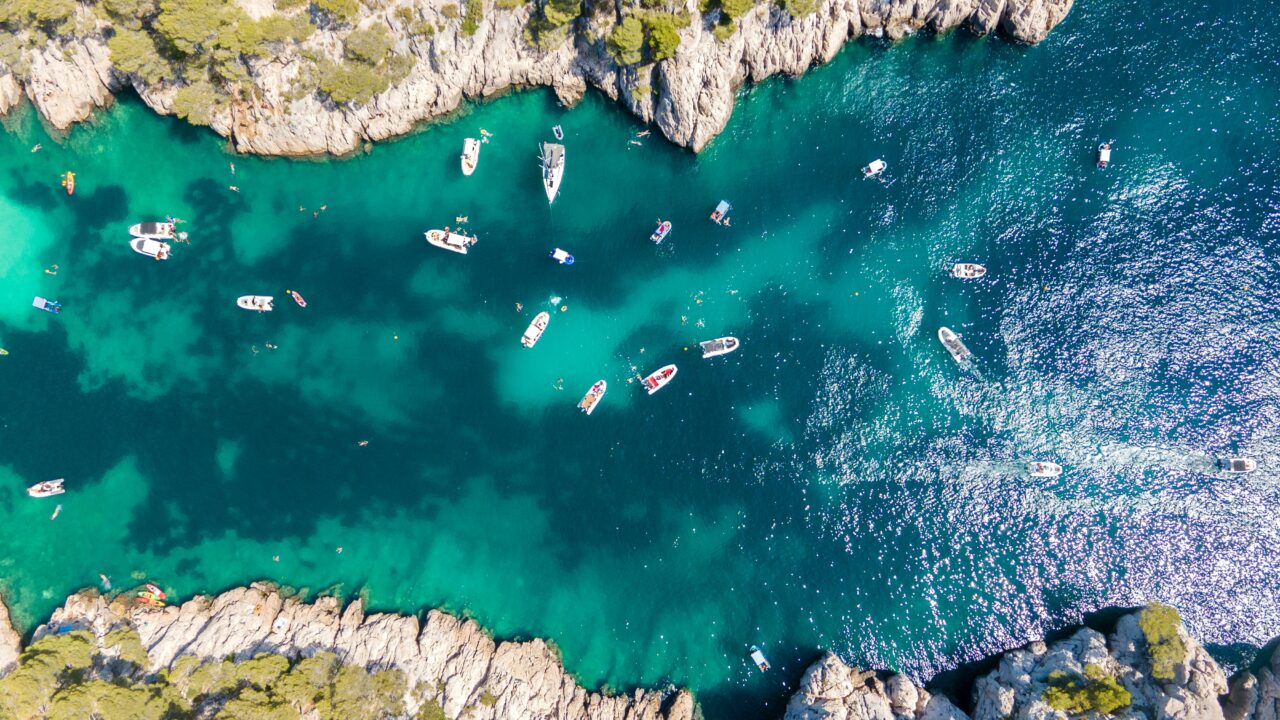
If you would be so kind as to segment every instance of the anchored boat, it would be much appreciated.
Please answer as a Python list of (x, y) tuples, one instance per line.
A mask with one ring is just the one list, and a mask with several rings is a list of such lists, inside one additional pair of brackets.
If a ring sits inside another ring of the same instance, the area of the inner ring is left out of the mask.
[(167, 600), (167, 594), (157, 586), (151, 583), (144, 584), (145, 589), (161, 600)]
[(578, 408), (588, 415), (591, 414), (604, 395), (607, 389), (607, 385), (606, 381), (602, 379), (593, 384), (578, 404)]
[(771, 666), (760, 649), (756, 645), (752, 645), (750, 651), (750, 657), (756, 665), (761, 671), (768, 671)]
[(664, 221), (660, 220), (656, 230), (651, 234), (651, 240), (656, 244), (661, 244), (672, 229), (672, 223), (668, 221)]
[(442, 230), (432, 229), (423, 234), (429, 243), (435, 246), (461, 254), (467, 254), (469, 248), (477, 242), (476, 238)]
[(1104, 170), (1110, 162), (1111, 150), (1111, 142), (1105, 142), (1099, 145), (1097, 153), (1097, 167)]
[(170, 222), (145, 222), (132, 225), (129, 229), (129, 232), (132, 236), (140, 238), (148, 238), (161, 240), (175, 237), (176, 231), (174, 223)]
[(1032, 477), (1042, 477), (1044, 478), (1061, 476), (1063, 470), (1061, 466), (1055, 463), (1046, 461), (1036, 461), (1028, 464), (1027, 469), (1029, 473)]
[(295, 291), (290, 290), (286, 290), (286, 293), (290, 295), (297, 305), (303, 308), (307, 308), (307, 303), (305, 299), (300, 294)]
[(64, 479), (55, 479), (57, 480), (43, 481), (27, 488), (28, 495), (34, 498), (40, 498), (49, 497), (65, 493), (64, 484)]
[(987, 271), (985, 267), (979, 264), (971, 263), (955, 263), (952, 268), (951, 273), (953, 277), (961, 279), (974, 279), (979, 278), (985, 275)]
[(48, 300), (42, 297), (36, 296), (33, 301), (33, 307), (44, 310), (51, 313), (58, 314), (62, 308), (61, 304), (54, 300)]
[(548, 202), (552, 203), (557, 196), (564, 172), (565, 160), (565, 149), (563, 145), (552, 143), (543, 143), (541, 147), (542, 177), (544, 188), (548, 198)]
[(560, 248), (555, 248), (548, 256), (563, 265), (572, 265), (575, 261), (573, 256), (566, 251)]
[(564, 138), (564, 134), (561, 125), (555, 125), (552, 129), (553, 133), (555, 137), (558, 141), (562, 141)]
[(170, 258), (170, 245), (155, 239), (144, 237), (135, 237), (130, 242), (130, 247), (137, 253), (162, 261)]
[(464, 141), (464, 146), (461, 158), (461, 168), (464, 176), (470, 176), (476, 169), (481, 148), (481, 142), (477, 139), (468, 137)]
[(672, 378), (676, 375), (677, 369), (676, 365), (672, 364), (665, 366), (654, 372), (642, 380), (642, 384), (646, 389), (649, 395), (653, 394), (670, 382)]
[(700, 342), (699, 345), (701, 347), (704, 359), (727, 354), (736, 350), (740, 346), (737, 337), (727, 336), (708, 341)]
[(73, 195), (75, 190), (75, 172), (67, 171), (62, 177), (61, 183), (68, 195)]
[(1218, 460), (1218, 468), (1224, 472), (1240, 474), (1252, 472), (1257, 468), (1257, 464), (1255, 460), (1244, 458), (1227, 458), (1225, 457)]
[(862, 168), (864, 178), (871, 178), (880, 175), (887, 167), (887, 163), (881, 159), (877, 159)]
[(268, 312), (273, 310), (273, 296), (268, 296), (245, 295), (238, 298), (237, 303), (238, 307), (248, 310), (253, 310), (261, 312)]
[(521, 343), (525, 348), (532, 348), (538, 341), (544, 332), (549, 322), (550, 316), (548, 312), (544, 311), (538, 314), (531, 322), (522, 336)]
[(711, 221), (721, 224), (727, 224), (728, 216), (731, 206), (729, 202), (725, 200), (721, 200), (716, 207), (710, 217)]
[(948, 351), (957, 362), (962, 363), (970, 359), (972, 354), (955, 333), (946, 327), (941, 327), (938, 332), (939, 339)]

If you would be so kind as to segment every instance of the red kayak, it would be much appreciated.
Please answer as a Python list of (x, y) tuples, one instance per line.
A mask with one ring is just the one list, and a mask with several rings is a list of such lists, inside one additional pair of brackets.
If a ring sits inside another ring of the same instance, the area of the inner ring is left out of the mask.
[(145, 586), (147, 590), (160, 600), (167, 600), (167, 596), (165, 592), (155, 585), (148, 582)]
[(301, 295), (295, 291), (289, 290), (285, 290), (294, 300), (299, 306), (303, 308), (307, 307), (307, 303)]

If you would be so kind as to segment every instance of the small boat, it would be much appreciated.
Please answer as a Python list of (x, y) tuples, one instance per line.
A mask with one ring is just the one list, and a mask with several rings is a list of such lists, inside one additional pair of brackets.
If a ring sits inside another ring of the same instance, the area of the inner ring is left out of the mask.
[(970, 359), (972, 354), (955, 333), (946, 327), (941, 327), (938, 332), (939, 339), (956, 361), (962, 363)]
[(771, 666), (758, 646), (752, 645), (750, 651), (750, 657), (756, 665), (761, 671), (768, 671)]
[(676, 365), (671, 364), (663, 367), (643, 379), (642, 384), (646, 389), (649, 395), (653, 394), (670, 382), (672, 378), (676, 375), (677, 369)]
[(65, 493), (64, 484), (65, 479), (60, 478), (55, 480), (45, 481), (36, 484), (27, 488), (28, 495), (34, 498), (40, 498), (49, 497)]
[(549, 203), (552, 203), (557, 196), (564, 172), (565, 162), (565, 149), (563, 145), (552, 143), (543, 143), (541, 147), (542, 179)]
[(477, 166), (481, 147), (481, 142), (477, 139), (468, 137), (464, 141), (464, 148), (461, 157), (461, 168), (464, 176), (469, 176), (473, 173)]
[(728, 336), (698, 343), (703, 353), (702, 358), (709, 358), (727, 354), (736, 350), (740, 346), (737, 337)]
[(672, 223), (668, 221), (660, 221), (656, 229), (652, 234), (650, 239), (656, 244), (662, 243), (672, 229)]
[(155, 239), (143, 237), (134, 237), (129, 243), (131, 248), (138, 253), (162, 261), (170, 258), (170, 245)]
[(1257, 468), (1257, 464), (1255, 460), (1244, 458), (1227, 458), (1226, 457), (1218, 459), (1218, 468), (1223, 472), (1240, 474), (1252, 472)]
[(50, 518), (50, 520), (56, 520), (60, 513), (63, 507), (60, 503), (55, 506), (55, 509)]
[(151, 583), (144, 584), (144, 586), (148, 592), (162, 601), (167, 600), (167, 594), (157, 586)]
[(476, 244), (477, 238), (436, 229), (431, 229), (424, 234), (429, 243), (437, 247), (466, 255), (470, 246)]
[(729, 202), (725, 200), (721, 200), (709, 218), (714, 222), (724, 224), (727, 220), (731, 206)]
[(1027, 470), (1032, 477), (1043, 477), (1041, 478), (1056, 477), (1061, 475), (1063, 470), (1061, 466), (1053, 462), (1041, 461), (1036, 461), (1028, 464)]
[(532, 348), (539, 340), (548, 325), (550, 316), (548, 312), (544, 311), (538, 314), (531, 322), (522, 336), (521, 343), (525, 348)]
[(5, 356), (9, 355), (9, 351), (6, 350), (8, 349), (0, 348), (0, 356)]
[(159, 608), (164, 608), (167, 604), (165, 600), (148, 591), (142, 591), (138, 593), (137, 600), (139, 603), (148, 605)]
[(985, 275), (987, 270), (983, 265), (972, 263), (955, 263), (952, 268), (951, 273), (953, 277), (963, 279), (974, 279), (979, 278)]
[(564, 134), (561, 125), (556, 125), (552, 127), (553, 134), (558, 141), (562, 141), (564, 138)]
[(874, 160), (866, 166), (861, 169), (865, 178), (871, 178), (880, 175), (887, 167), (887, 163), (881, 159)]
[(61, 185), (65, 188), (68, 195), (73, 195), (75, 190), (75, 173), (68, 170), (62, 177)]
[(1105, 142), (1099, 145), (1097, 153), (1097, 167), (1104, 170), (1108, 165), (1110, 161), (1111, 151), (1111, 142)]
[(295, 291), (289, 290), (287, 288), (286, 293), (289, 294), (299, 307), (303, 308), (307, 308), (307, 303), (305, 299), (300, 294)]
[(237, 304), (240, 308), (248, 310), (255, 310), (261, 312), (268, 312), (273, 310), (273, 296), (268, 296), (245, 295), (237, 298)]
[(574, 262), (574, 257), (566, 251), (560, 248), (555, 248), (549, 255), (550, 258), (555, 260), (562, 265), (572, 265)]
[(593, 384), (578, 404), (578, 408), (588, 415), (590, 415), (604, 395), (607, 389), (607, 385), (606, 381), (602, 379)]
[(132, 225), (129, 229), (129, 232), (132, 236), (140, 238), (148, 238), (161, 240), (175, 237), (175, 224), (171, 222), (145, 222)]
[(61, 304), (54, 300), (50, 300), (36, 296), (33, 301), (33, 307), (44, 310), (51, 313), (58, 314), (62, 308)]

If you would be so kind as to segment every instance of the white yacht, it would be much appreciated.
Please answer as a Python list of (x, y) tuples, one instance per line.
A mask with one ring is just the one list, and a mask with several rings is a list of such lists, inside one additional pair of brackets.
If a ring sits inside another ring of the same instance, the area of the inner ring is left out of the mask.
[(946, 327), (941, 327), (938, 332), (939, 339), (948, 351), (957, 362), (962, 363), (970, 359), (972, 354), (955, 333)]
[(881, 159), (876, 159), (861, 169), (865, 178), (871, 178), (880, 175), (887, 167), (887, 163)]
[(588, 415), (592, 413), (604, 395), (607, 389), (607, 382), (603, 379), (598, 381), (591, 387), (578, 404), (579, 409)]
[(1097, 167), (1104, 170), (1108, 165), (1110, 161), (1111, 151), (1111, 142), (1104, 142), (1098, 147), (1097, 156)]
[(1041, 478), (1056, 477), (1061, 475), (1063, 470), (1061, 466), (1056, 463), (1045, 461), (1036, 461), (1028, 464), (1027, 469), (1029, 473), (1032, 477), (1043, 477)]
[(253, 310), (261, 312), (269, 312), (273, 310), (273, 296), (268, 296), (245, 295), (238, 298), (237, 303), (238, 307), (248, 310)]
[(972, 263), (955, 263), (952, 268), (951, 273), (953, 277), (961, 279), (975, 279), (983, 277), (988, 270), (983, 265)]
[(423, 233), (430, 244), (456, 253), (467, 254), (469, 247), (477, 242), (476, 238), (443, 230), (433, 229)]
[(565, 149), (563, 145), (544, 142), (541, 147), (542, 179), (549, 203), (553, 203), (558, 193), (563, 176), (565, 164)]
[(174, 238), (176, 235), (174, 222), (145, 222), (132, 225), (129, 229), (130, 235), (140, 238), (161, 239), (159, 240)]
[(57, 479), (55, 480), (41, 482), (27, 488), (28, 495), (35, 498), (43, 498), (65, 493), (64, 484), (64, 479)]
[(1239, 474), (1248, 473), (1254, 471), (1257, 467), (1257, 461), (1247, 458), (1235, 458), (1225, 457), (1218, 460), (1218, 468), (1223, 472)]
[(133, 250), (138, 253), (159, 260), (166, 260), (170, 258), (170, 245), (155, 239), (147, 237), (135, 237), (130, 241), (130, 245)]
[(698, 343), (702, 350), (702, 356), (704, 359), (727, 354), (734, 351), (739, 348), (739, 340), (735, 337), (728, 336)]
[(476, 169), (481, 148), (481, 144), (478, 139), (469, 137), (464, 140), (464, 146), (461, 158), (461, 168), (464, 176), (470, 176)]
[(521, 344), (527, 348), (532, 348), (538, 341), (544, 332), (549, 322), (550, 314), (544, 310), (536, 316), (528, 326), (521, 339)]

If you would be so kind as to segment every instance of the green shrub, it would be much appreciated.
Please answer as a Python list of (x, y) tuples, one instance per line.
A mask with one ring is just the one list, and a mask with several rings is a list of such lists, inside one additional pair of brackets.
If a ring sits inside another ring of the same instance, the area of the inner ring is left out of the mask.
[(159, 13), (154, 24), (155, 29), (183, 54), (194, 55), (203, 51), (231, 25), (233, 17), (232, 7), (218, 0), (161, 0)]
[(650, 16), (647, 22), (648, 32), (648, 45), (652, 61), (657, 62), (674, 56), (680, 42), (677, 26), (678, 17), (669, 13), (655, 13)]
[(135, 20), (155, 14), (157, 8), (155, 0), (102, 0), (102, 8), (113, 18), (117, 20)]
[(137, 632), (131, 628), (122, 628), (110, 632), (103, 640), (103, 645), (108, 648), (114, 648), (117, 652), (120, 659), (130, 663), (140, 669), (146, 669), (151, 661)]
[(286, 11), (301, 7), (305, 5), (309, 5), (310, 0), (274, 0), (273, 5), (277, 11)]
[(173, 106), (174, 113), (180, 118), (184, 118), (189, 122), (196, 125), (209, 125), (218, 107), (221, 95), (208, 81), (196, 81), (178, 89), (174, 97)]
[(358, 17), (360, 8), (357, 0), (313, 0), (314, 6), (318, 9), (336, 20), (347, 22), (354, 20)]
[(1049, 687), (1043, 692), (1043, 699), (1052, 709), (1071, 714), (1082, 714), (1094, 712), (1102, 714), (1110, 714), (1129, 705), (1132, 700), (1131, 694), (1112, 677), (1097, 665), (1086, 664), (1084, 678), (1070, 676), (1059, 670), (1049, 676)]
[(483, 18), (483, 4), (482, 0), (465, 0), (465, 12), (463, 21), (461, 27), (461, 33), (465, 36), (473, 36), (478, 29), (479, 24)]
[(737, 29), (736, 24), (731, 19), (727, 22), (717, 23), (713, 29), (713, 33), (717, 40), (722, 41), (726, 40), (734, 34)]
[(512, 10), (520, 7), (526, 4), (529, 0), (497, 0), (496, 5), (499, 9)]
[(372, 65), (377, 65), (385, 59), (393, 46), (394, 41), (387, 29), (381, 25), (373, 25), (368, 28), (354, 31), (348, 35), (344, 41), (344, 49), (347, 57)]
[(455, 3), (447, 3), (440, 8), (440, 12), (447, 18), (452, 20), (458, 18), (460, 13), (458, 5)]
[(135, 75), (148, 83), (153, 84), (172, 75), (172, 69), (167, 61), (162, 58), (153, 38), (145, 32), (125, 29), (120, 29), (107, 43), (113, 65), (122, 72)]
[(1186, 654), (1186, 647), (1178, 632), (1182, 620), (1176, 608), (1153, 602), (1143, 610), (1139, 617), (1139, 623), (1147, 642), (1152, 665), (1152, 677), (1162, 680), (1172, 680), (1175, 676), (1175, 669), (1183, 660)]
[(424, 702), (414, 720), (448, 720), (442, 707), (439, 702), (433, 699), (429, 699)]
[(726, 16), (733, 20), (743, 17), (755, 7), (755, 0), (721, 0), (721, 6)]
[(622, 22), (614, 26), (606, 42), (606, 46), (611, 55), (622, 65), (633, 65), (638, 63), (643, 59), (641, 50), (644, 44), (644, 25), (634, 17), (626, 17)]
[(797, 18), (805, 17), (815, 12), (817, 8), (817, 0), (782, 0), (782, 6), (792, 17)]
[(581, 15), (582, 9), (580, 0), (547, 0), (543, 7), (543, 16), (552, 27), (561, 27), (567, 25)]

